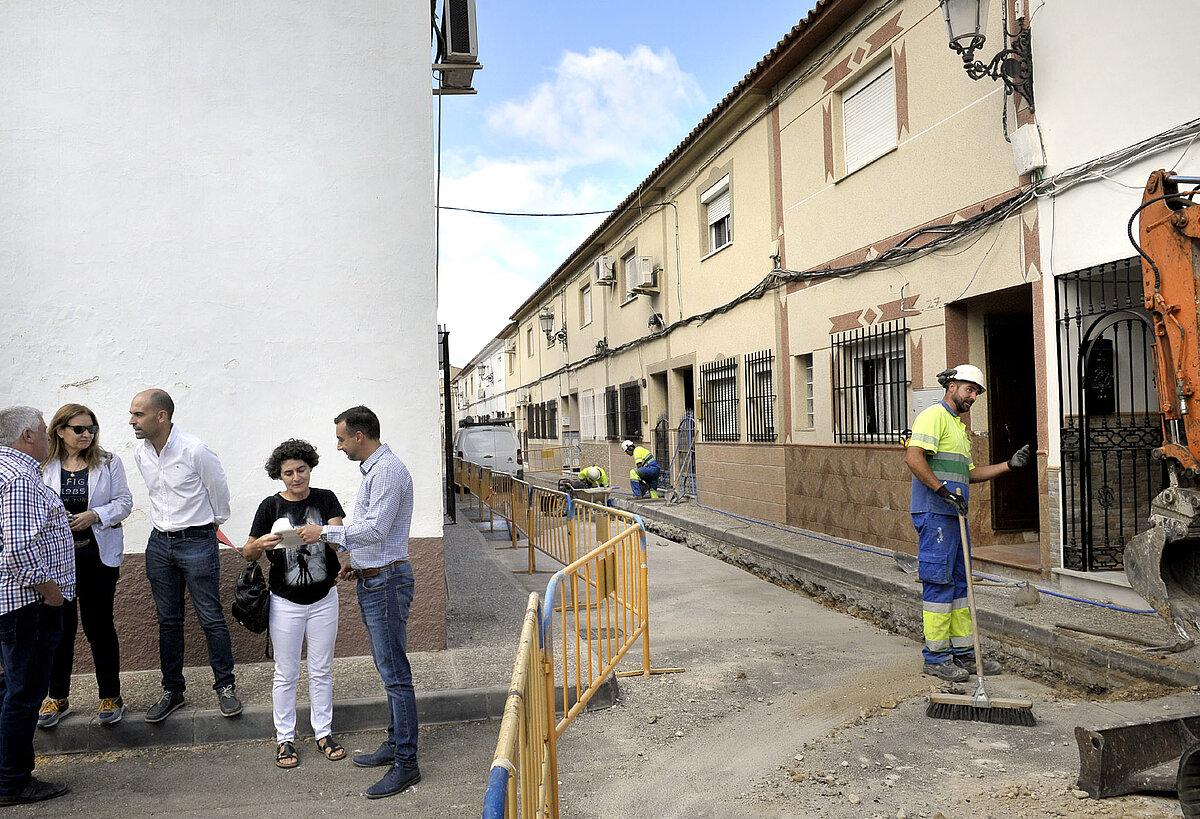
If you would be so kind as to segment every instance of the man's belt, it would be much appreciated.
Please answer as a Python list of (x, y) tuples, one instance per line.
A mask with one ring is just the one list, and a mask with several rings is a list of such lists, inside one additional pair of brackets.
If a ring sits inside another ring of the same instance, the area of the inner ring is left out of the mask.
[(382, 567), (374, 567), (359, 569), (353, 569), (355, 576), (360, 580), (371, 578), (377, 576), (387, 570), (398, 567), (403, 564), (408, 563), (408, 559), (405, 558), (394, 561)]
[(215, 530), (215, 524), (209, 523), (207, 524), (187, 527), (179, 530), (167, 531), (155, 528), (155, 532), (170, 539), (177, 539), (208, 536), (213, 534)]

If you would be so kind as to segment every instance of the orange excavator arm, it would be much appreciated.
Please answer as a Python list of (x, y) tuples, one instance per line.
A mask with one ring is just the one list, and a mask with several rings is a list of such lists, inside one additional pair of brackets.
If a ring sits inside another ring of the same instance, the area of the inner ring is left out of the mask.
[(1163, 445), (1155, 453), (1166, 459), (1173, 473), (1177, 470), (1193, 479), (1200, 470), (1200, 317), (1197, 301), (1200, 296), (1200, 202), (1192, 201), (1197, 189), (1180, 192), (1181, 185), (1200, 185), (1200, 177), (1183, 177), (1159, 169), (1151, 175), (1144, 190), (1142, 203), (1129, 222), (1138, 219), (1138, 247), (1142, 260), (1144, 303), (1151, 316), (1154, 332), (1155, 379), (1163, 425)]

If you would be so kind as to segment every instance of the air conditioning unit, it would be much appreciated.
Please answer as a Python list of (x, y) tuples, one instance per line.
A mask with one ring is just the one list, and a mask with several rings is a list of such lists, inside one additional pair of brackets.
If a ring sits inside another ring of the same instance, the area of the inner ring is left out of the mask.
[(513, 339), (507, 342), (505, 349), (505, 353), (512, 355), (517, 355), (517, 341)]
[(653, 261), (651, 257), (639, 256), (631, 260), (628, 271), (628, 285), (631, 293), (657, 294), (656, 277)]
[(611, 256), (602, 255), (596, 259), (594, 264), (593, 279), (593, 284), (601, 286), (611, 286), (615, 285), (616, 277), (614, 261)]
[(477, 399), (483, 399), (487, 397), (485, 387), (480, 386), (477, 392)]
[[(444, 0), (442, 7), (438, 59), (441, 69), (443, 87), (470, 89), (474, 71), (479, 67), (475, 0)], [(449, 68), (451, 64), (463, 68)]]
[(525, 406), (531, 404), (531, 397), (530, 393), (526, 391), (518, 394), (517, 400), (517, 404), (521, 406)]

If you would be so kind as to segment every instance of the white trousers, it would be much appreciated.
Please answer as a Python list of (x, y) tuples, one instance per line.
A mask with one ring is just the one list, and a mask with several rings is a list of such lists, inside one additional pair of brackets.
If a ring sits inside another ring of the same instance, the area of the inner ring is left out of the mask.
[(339, 596), (335, 585), (324, 599), (308, 605), (300, 605), (271, 593), (269, 625), (275, 660), (273, 683), (273, 713), (278, 742), (295, 741), (296, 707), (296, 694), (300, 673), (301, 652), (307, 638), (307, 666), (309, 681), (311, 724), (316, 739), (331, 735), (333, 686), (332, 667), (339, 616)]

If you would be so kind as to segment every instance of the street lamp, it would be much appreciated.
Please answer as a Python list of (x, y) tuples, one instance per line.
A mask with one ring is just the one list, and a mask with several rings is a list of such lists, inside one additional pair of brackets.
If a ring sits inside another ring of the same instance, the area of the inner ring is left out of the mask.
[(555, 317), (551, 307), (543, 307), (538, 315), (539, 325), (548, 342), (558, 341), (566, 348), (567, 336), (565, 325), (557, 330), (554, 329)]
[(1007, 94), (1019, 93), (1033, 109), (1033, 75), (1030, 30), (1018, 19), (1016, 32), (1004, 32), (1011, 42), (1009, 47), (1002, 49), (987, 63), (974, 59), (975, 51), (983, 48), (986, 38), (986, 28), (989, 0), (939, 0), (946, 21), (950, 48), (962, 57), (964, 69), (971, 79), (978, 80), (987, 77), (1004, 81)]

